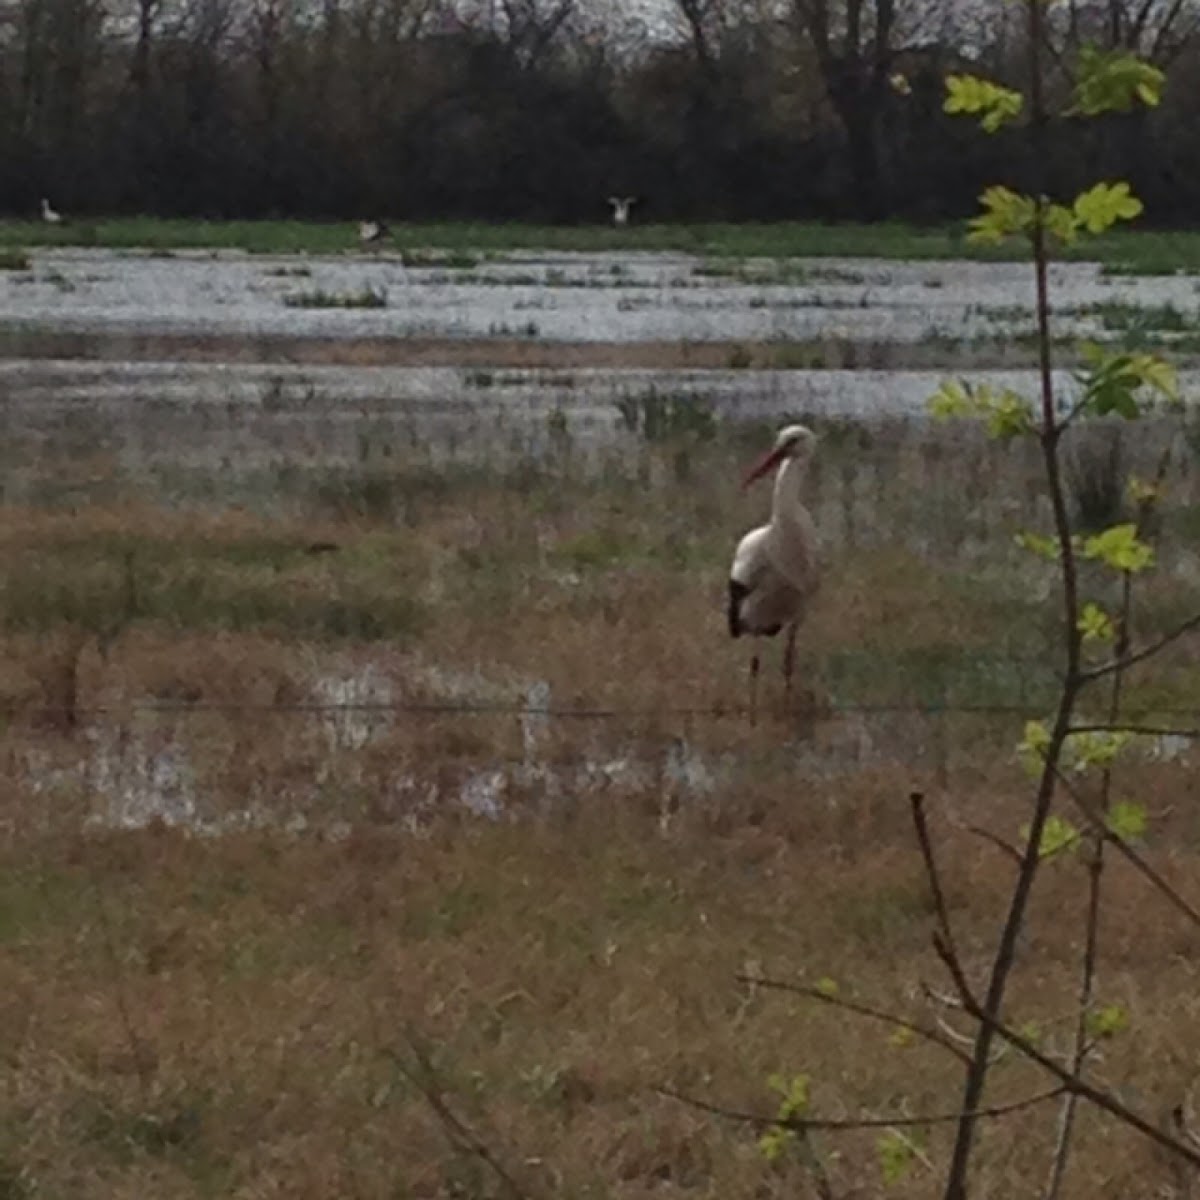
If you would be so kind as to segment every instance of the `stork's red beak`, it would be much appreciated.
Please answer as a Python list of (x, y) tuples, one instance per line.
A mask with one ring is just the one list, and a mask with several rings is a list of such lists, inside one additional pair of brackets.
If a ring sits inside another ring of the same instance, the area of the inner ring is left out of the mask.
[(750, 487), (753, 483), (771, 471), (784, 457), (784, 450), (777, 447), (767, 452), (748, 470), (743, 479), (742, 484), (743, 490)]

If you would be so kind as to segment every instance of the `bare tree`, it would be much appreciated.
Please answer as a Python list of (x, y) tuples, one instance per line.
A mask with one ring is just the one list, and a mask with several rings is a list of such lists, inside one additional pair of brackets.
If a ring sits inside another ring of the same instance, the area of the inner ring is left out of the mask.
[(529, 70), (536, 67), (575, 11), (575, 0), (499, 0), (498, 22), (493, 18), (493, 30), (503, 29), (504, 42), (519, 65)]
[(1169, 65), (1195, 39), (1200, 27), (1200, 7), (1195, 0), (1094, 0), (1090, 4), (1071, 0), (1067, 10), (1067, 42), (1074, 47), (1090, 43), (1109, 49), (1122, 49), (1135, 53), (1160, 66)]
[(885, 209), (886, 200), (880, 143), (880, 123), (891, 93), (887, 80), (898, 51), (923, 39), (938, 21), (939, 5), (921, 0), (792, 0), (793, 17), (811, 48), (831, 104), (845, 132), (857, 215), (869, 218), (879, 216)]

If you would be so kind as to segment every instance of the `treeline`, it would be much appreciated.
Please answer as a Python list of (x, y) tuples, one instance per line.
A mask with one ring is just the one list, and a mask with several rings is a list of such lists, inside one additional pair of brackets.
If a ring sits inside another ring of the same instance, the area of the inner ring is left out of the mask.
[(662, 17), (639, 26), (595, 0), (290, 0), (0, 0), (0, 211), (32, 214), (41, 195), (76, 213), (345, 218), (369, 213), (404, 219), (478, 219), (573, 223), (606, 220), (609, 194), (637, 195), (640, 221), (891, 217), (931, 221), (969, 212), (982, 185), (998, 180), (1021, 183), (1037, 168), (1066, 193), (1099, 176), (1129, 177), (1158, 224), (1194, 224), (1200, 212), (1200, 39), (1192, 0), (1106, 0), (1059, 11), (1052, 55), (1063, 95), (1081, 46), (1136, 47), (1168, 71), (1168, 96), (1159, 110), (1057, 128), (1050, 163), (1024, 162), (1019, 135), (987, 138), (941, 111), (946, 71), (968, 68), (1018, 85), (1023, 36), (1020, 5), (982, 4), (985, 19), (964, 20), (961, 5), (941, 10), (936, 0), (663, 0)]

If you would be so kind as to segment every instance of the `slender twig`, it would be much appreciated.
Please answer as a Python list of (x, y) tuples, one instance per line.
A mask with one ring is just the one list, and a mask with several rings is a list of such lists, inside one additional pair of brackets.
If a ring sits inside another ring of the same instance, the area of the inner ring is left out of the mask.
[(986, 828), (975, 824), (955, 821), (956, 826), (988, 842), (1010, 859), (1019, 865), (1022, 860), (1022, 854), (1018, 847), (1001, 836)]
[(400, 1056), (389, 1050), (388, 1055), (401, 1073), (420, 1093), (441, 1123), (446, 1134), (457, 1148), (475, 1156), (492, 1171), (514, 1200), (531, 1200), (531, 1193), (519, 1184), (498, 1158), (483, 1141), (449, 1106), (437, 1082), (436, 1069), (415, 1033), (410, 1030), (405, 1037), (419, 1070), (413, 1070)]
[(1166, 647), (1190, 633), (1200, 628), (1200, 614), (1195, 614), (1171, 631), (1136, 651), (1116, 656), (1107, 662), (1088, 669), (1082, 673), (1081, 679), (1085, 682), (1091, 682), (1118, 671), (1126, 669), (1159, 653)]
[(940, 932), (949, 944), (954, 945), (953, 934), (949, 916), (949, 911), (927, 823), (924, 807), (924, 794), (915, 791), (910, 794), (910, 806), (916, 835), (923, 859)]
[[(774, 1116), (748, 1112), (710, 1103), (664, 1087), (655, 1089), (659, 1094), (712, 1114), (760, 1128), (779, 1128), (797, 1131), (850, 1131), (868, 1129), (918, 1127), (959, 1122), (965, 1114), (957, 1111), (926, 1114), (916, 1116), (902, 1115), (836, 1119)], [(1057, 1086), (1018, 1100), (979, 1108), (969, 1115), (977, 1119), (1001, 1117), (1041, 1104), (1062, 1094), (1065, 1087)]]
[[(1072, 1076), (1080, 1078), (1094, 1043), (1087, 1033), (1094, 988), (1098, 945), (1101, 888), (1104, 860), (1103, 854), (1105, 838), (1098, 833), (1093, 833), (1088, 865), (1089, 881), (1085, 933), (1085, 943), (1081, 966), (1077, 1014), (1070, 1068)], [(1052, 1158), (1050, 1174), (1045, 1193), (1046, 1200), (1056, 1200), (1060, 1192), (1069, 1159), (1079, 1094), (1068, 1090), (1060, 1110), (1055, 1148)]]
[(958, 1046), (954, 1044), (936, 1030), (878, 1008), (828, 992), (816, 987), (744, 974), (737, 974), (738, 981), (770, 989), (780, 990), (803, 996), (907, 1031), (948, 1051), (964, 1063), (969, 1063), (969, 1056)]
[[(1093, 828), (1088, 863), (1088, 895), (1085, 926), (1085, 941), (1080, 970), (1080, 982), (1070, 1071), (1077, 1078), (1081, 1077), (1093, 1043), (1089, 1036), (1088, 1025), (1095, 983), (1099, 936), (1101, 888), (1105, 863), (1104, 850), (1110, 830)], [(1055, 1148), (1045, 1195), (1046, 1200), (1057, 1200), (1062, 1187), (1070, 1154), (1079, 1096), (1069, 1091), (1061, 1107)], [(1114, 659), (1119, 662), (1128, 656), (1132, 627), (1134, 574), (1127, 570), (1122, 573), (1121, 605), (1115, 624)], [(1107, 715), (1109, 723), (1119, 720), (1126, 668), (1113, 672)], [(1105, 814), (1110, 807), (1114, 768), (1110, 761), (1101, 772), (1098, 809)], [(1145, 498), (1137, 506), (1136, 531), (1141, 537), (1154, 508), (1153, 499)], [(1155, 482), (1161, 487), (1168, 461), (1168, 453), (1161, 455)]]
[(814, 1145), (811, 1131), (801, 1130), (794, 1132), (804, 1160), (804, 1165), (811, 1176), (818, 1195), (818, 1200), (835, 1200), (832, 1184), (824, 1162)]
[(965, 1009), (983, 1025), (989, 1026), (996, 1035), (1060, 1081), (1063, 1089), (1073, 1091), (1172, 1153), (1186, 1160), (1196, 1168), (1200, 1168), (1200, 1152), (1161, 1130), (1145, 1117), (1125, 1105), (1112, 1094), (1075, 1076), (1067, 1069), (1045, 1054), (1031, 1042), (990, 1013), (974, 996), (951, 947), (935, 934), (935, 948), (950, 974), (960, 995)]
[(1171, 1114), (1172, 1124), (1179, 1134), (1181, 1138), (1200, 1149), (1200, 1136), (1193, 1132), (1189, 1126), (1184, 1104), (1174, 1106)]
[(1192, 728), (1183, 728), (1124, 723), (1118, 721), (1113, 722), (1073, 725), (1069, 731), (1071, 735), (1085, 733), (1127, 733), (1135, 736), (1176, 737), (1193, 740), (1200, 739), (1200, 727)]
[[(1109, 831), (1092, 828), (1091, 852), (1087, 860), (1087, 915), (1084, 927), (1084, 953), (1080, 966), (1078, 1011), (1075, 1015), (1075, 1034), (1069, 1070), (1079, 1080), (1093, 1044), (1086, 1028), (1091, 1014), (1093, 992), (1096, 987), (1096, 960), (1100, 929), (1100, 888), (1104, 875), (1104, 847)], [(1058, 1131), (1044, 1200), (1057, 1200), (1065, 1178), (1075, 1126), (1075, 1112), (1079, 1104), (1079, 1093), (1069, 1091), (1058, 1114)], [(1129, 653), (1129, 638), (1133, 623), (1133, 571), (1123, 571), (1121, 578), (1121, 611), (1117, 614), (1114, 652), (1118, 662)], [(1121, 692), (1126, 674), (1123, 669), (1112, 674), (1112, 687), (1109, 693), (1109, 721), (1116, 721), (1121, 714)], [(1107, 763), (1100, 777), (1100, 812), (1108, 811), (1112, 790), (1112, 763)], [(1138, 533), (1142, 534), (1151, 506), (1144, 502), (1138, 506)], [(1160, 463), (1159, 476), (1164, 472)]]
[(1055, 768), (1058, 779), (1079, 812), (1095, 831), (1103, 831), (1108, 840), (1116, 849), (1141, 874), (1181, 913), (1200, 928), (1200, 912), (1192, 905), (1120, 834), (1110, 829), (1103, 813), (1098, 811), (1079, 791), (1061, 769)]
[[(1189, 1144), (1200, 1146), (1200, 1142), (1187, 1126), (1183, 1105), (1177, 1105), (1171, 1111), (1171, 1125), (1176, 1136)], [(1173, 1158), (1176, 1192), (1180, 1200), (1191, 1200), (1193, 1175), (1187, 1172), (1185, 1163)]]

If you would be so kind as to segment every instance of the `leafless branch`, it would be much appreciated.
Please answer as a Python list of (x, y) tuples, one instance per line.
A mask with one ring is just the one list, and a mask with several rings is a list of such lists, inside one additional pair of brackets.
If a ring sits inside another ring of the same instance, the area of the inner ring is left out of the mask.
[[(1093, 829), (1088, 860), (1088, 897), (1085, 924), (1085, 944), (1080, 970), (1080, 980), (1071, 1063), (1072, 1076), (1081, 1077), (1093, 1044), (1089, 1037), (1088, 1024), (1094, 990), (1099, 937), (1100, 903), (1107, 832)], [(1070, 1155), (1079, 1095), (1071, 1091), (1066, 1097), (1061, 1108), (1056, 1142), (1045, 1200), (1058, 1200)], [(1116, 624), (1115, 657), (1119, 660), (1127, 656), (1132, 630), (1134, 573), (1125, 570), (1122, 576), (1122, 598)], [(1110, 722), (1119, 719), (1125, 674), (1124, 669), (1113, 672), (1107, 716)], [(1098, 807), (1103, 812), (1109, 810), (1114, 766), (1109, 762), (1102, 771)], [(1137, 530), (1140, 536), (1153, 509), (1152, 501), (1144, 500), (1138, 505)], [(1157, 478), (1161, 484), (1167, 461), (1165, 454), (1160, 461)]]
[(1061, 1090), (1073, 1091), (1170, 1152), (1200, 1169), (1200, 1152), (1160, 1129), (1140, 1114), (1125, 1105), (1112, 1094), (1094, 1086), (1053, 1060), (1027, 1039), (985, 1009), (972, 992), (952, 947), (936, 934), (933, 942), (938, 954), (951, 976), (965, 1009), (983, 1025), (990, 1027), (996, 1035), (1060, 1081)]
[(1188, 728), (1170, 727), (1118, 722), (1073, 725), (1069, 734), (1101, 732), (1108, 733), (1126, 733), (1137, 736), (1176, 737), (1195, 740), (1200, 738), (1200, 727)]
[[(1094, 832), (1088, 866), (1089, 883), (1085, 932), (1085, 947), (1081, 966), (1078, 1005), (1070, 1070), (1075, 1078), (1080, 1078), (1093, 1044), (1088, 1035), (1088, 1022), (1094, 990), (1098, 945), (1101, 886), (1103, 871), (1105, 837)], [(1047, 1200), (1056, 1200), (1061, 1190), (1070, 1153), (1079, 1093), (1068, 1091), (1061, 1109), (1050, 1175), (1045, 1195)]]
[(924, 794), (915, 791), (910, 794), (910, 805), (917, 838), (924, 862), (940, 932), (949, 945), (953, 945), (954, 941), (949, 916), (949, 912), (928, 828), (924, 807)]
[[(793, 1117), (782, 1118), (748, 1112), (706, 1102), (661, 1086), (656, 1090), (659, 1094), (720, 1117), (760, 1128), (779, 1128), (797, 1131), (848, 1131), (881, 1128), (907, 1128), (958, 1122), (964, 1114), (960, 1112), (944, 1112), (914, 1116), (906, 1115), (836, 1119)], [(974, 1118), (994, 1118), (1004, 1116), (1030, 1108), (1061, 1095), (1065, 1089), (1059, 1086), (1013, 1101), (979, 1108), (971, 1114)]]
[(988, 842), (1017, 864), (1021, 864), (1022, 858), (1020, 850), (1012, 843), (1003, 837), (984, 827), (969, 823), (954, 821), (953, 823), (959, 828)]
[(455, 1147), (476, 1157), (491, 1170), (513, 1200), (532, 1200), (532, 1194), (518, 1182), (498, 1158), (475, 1132), (450, 1108), (438, 1083), (436, 1069), (417, 1035), (411, 1029), (405, 1036), (417, 1067), (416, 1071), (398, 1055), (389, 1051), (389, 1056), (403, 1076), (418, 1090), (440, 1122), (447, 1136)]
[(1091, 682), (1132, 666), (1157, 654), (1177, 640), (1200, 628), (1200, 613), (1194, 615), (1175, 629), (1138, 650), (1123, 656), (1119, 656), (1106, 663), (1083, 671), (1081, 677), (1084, 682)]
[(1056, 770), (1057, 776), (1076, 808), (1093, 829), (1104, 836), (1174, 907), (1200, 928), (1200, 912), (1187, 901), (1145, 858), (1140, 852), (1125, 839), (1109, 828), (1103, 813), (1087, 800), (1061, 770)]
[(770, 989), (786, 991), (860, 1015), (909, 1032), (948, 1051), (965, 1064), (970, 1062), (969, 1055), (935, 1029), (863, 1003), (825, 992), (815, 987), (743, 974), (735, 976), (739, 981)]

